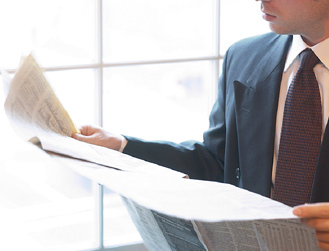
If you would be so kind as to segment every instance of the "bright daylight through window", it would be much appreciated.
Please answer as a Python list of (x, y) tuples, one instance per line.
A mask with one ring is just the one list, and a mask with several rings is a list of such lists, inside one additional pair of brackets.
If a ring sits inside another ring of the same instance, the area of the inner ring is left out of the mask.
[[(262, 21), (258, 2), (242, 0), (169, 0), (163, 1), (141, 0), (12, 0), (8, 1), (0, 0), (0, 25), (2, 35), (0, 41), (0, 67), (10, 72), (12, 76), (19, 63), (20, 57), (32, 52), (37, 61), (44, 69), (46, 76), (63, 105), (77, 125), (88, 124), (98, 124), (113, 132), (149, 139), (160, 139), (178, 142), (191, 139), (202, 140), (202, 132), (208, 128), (208, 115), (215, 99), (216, 85), (220, 72), (221, 59), (229, 45), (242, 38), (268, 31), (266, 23)], [(97, 250), (101, 247), (123, 246), (142, 241), (118, 195), (102, 187), (66, 168), (55, 165), (45, 153), (17, 137), (1, 108), (0, 115), (2, 137), (0, 143), (0, 205), (1, 235), (6, 237), (0, 243), (0, 250), (41, 250)], [(3, 107), (5, 97), (1, 91), (0, 98)], [(98, 209), (103, 205), (103, 210)]]

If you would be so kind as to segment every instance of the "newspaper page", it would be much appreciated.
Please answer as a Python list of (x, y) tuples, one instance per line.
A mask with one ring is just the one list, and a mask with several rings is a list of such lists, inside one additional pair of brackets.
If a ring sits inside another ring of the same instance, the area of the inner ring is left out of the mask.
[(206, 251), (208, 250), (204, 244), (199, 238), (198, 233), (195, 231), (193, 221), (182, 219), (164, 214), (155, 211), (151, 211), (157, 223), (164, 234), (170, 246), (173, 251), (182, 251), (186, 250), (195, 251)]
[(284, 219), (266, 220), (238, 221), (202, 222), (179, 218), (148, 209), (122, 196), (125, 205), (133, 221), (140, 233), (147, 247), (151, 250), (168, 250), (168, 244), (172, 251), (239, 251), (243, 250), (254, 251), (320, 251), (316, 244), (314, 233), (311, 229), (303, 225), (296, 219), (282, 220)]
[(275, 219), (271, 220), (234, 221), (210, 222), (195, 222), (206, 243), (210, 250), (241, 251), (239, 250), (262, 251), (316, 251), (320, 250), (317, 246), (315, 236), (313, 230), (301, 224), (298, 219)]
[(42, 149), (47, 151), (51, 156), (61, 162), (64, 162), (77, 172), (83, 169), (84, 163), (77, 160), (82, 160), (101, 165), (107, 168), (111, 168), (123, 171), (157, 176), (161, 177), (182, 178), (189, 178), (186, 174), (139, 159), (108, 148), (90, 144), (73, 139), (73, 138), (56, 134), (39, 134), (38, 137), (42, 145)]
[(185, 250), (194, 251), (208, 251), (207, 247), (200, 241), (197, 233), (194, 228), (193, 221), (181, 219), (157, 212), (142, 206), (124, 197), (122, 197), (124, 203), (135, 225), (149, 250), (156, 251), (187, 251)]
[(133, 201), (121, 196), (123, 202), (127, 209), (132, 220), (140, 234), (143, 240), (146, 247), (151, 251), (172, 251), (166, 239), (161, 230), (157, 224), (150, 210), (133, 202)]
[(221, 222), (195, 222), (207, 246), (212, 250), (238, 251), (243, 250), (248, 250), (253, 251), (260, 250), (256, 236), (251, 221), (223, 221)]
[[(145, 240), (154, 234), (163, 241), (157, 239), (156, 243), (163, 243), (164, 238), (171, 250), (179, 250), (185, 245), (196, 250), (205, 250), (214, 251), (221, 250), (228, 251), (232, 250), (237, 251), (244, 250), (289, 251), (293, 250), (304, 251), (318, 251), (317, 243), (313, 229), (307, 227), (300, 223), (297, 217), (292, 214), (292, 208), (271, 199), (231, 185), (215, 182), (176, 178), (165, 176), (160, 177), (144, 173), (126, 172), (106, 168), (103, 166), (88, 162), (56, 156), (59, 161), (81, 174), (105, 186), (126, 198), (128, 211), (132, 211), (131, 216), (142, 236)], [(160, 250), (155, 248), (149, 250)], [(143, 217), (139, 215), (143, 212)]]
[(320, 250), (317, 246), (315, 239), (315, 234), (313, 230), (304, 225), (300, 224), (299, 219), (291, 219), (287, 220), (281, 219), (283, 220), (277, 220), (263, 221), (265, 220), (253, 221), (252, 223), (255, 230), (258, 241), (262, 250), (276, 250), (307, 251)]
[(23, 62), (15, 74), (11, 82), (10, 87), (5, 104), (5, 110), (8, 117), (11, 122), (14, 129), (24, 140), (29, 140), (36, 136), (37, 131), (41, 129), (41, 130), (58, 133), (62, 135), (70, 136), (77, 131), (77, 130), (67, 112), (63, 107), (53, 91), (50, 85), (44, 76), (40, 68), (32, 56), (30, 54)]

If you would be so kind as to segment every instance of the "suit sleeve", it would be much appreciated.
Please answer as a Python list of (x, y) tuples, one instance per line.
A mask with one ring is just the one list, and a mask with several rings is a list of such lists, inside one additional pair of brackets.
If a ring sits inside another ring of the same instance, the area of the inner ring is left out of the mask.
[(125, 153), (138, 158), (163, 166), (188, 174), (189, 178), (196, 179), (220, 181), (222, 180), (222, 170), (216, 159), (209, 150), (208, 151), (202, 143), (195, 141), (187, 141), (179, 144), (171, 142), (161, 141), (147, 141), (132, 137), (124, 136), (128, 139), (128, 143), (124, 150)]

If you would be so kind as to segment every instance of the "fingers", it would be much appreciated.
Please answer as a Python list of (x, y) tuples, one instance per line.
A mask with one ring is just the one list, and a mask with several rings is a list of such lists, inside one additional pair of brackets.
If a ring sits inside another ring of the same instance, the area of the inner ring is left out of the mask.
[(86, 132), (88, 132), (88, 126), (81, 126), (79, 129), (82, 135), (86, 135)]
[[(319, 231), (329, 231), (329, 218), (303, 218), (302, 220), (301, 218), (301, 223), (302, 223)], [(329, 237), (329, 234), (328, 232), (328, 237)]]
[(329, 233), (327, 232), (316, 231), (316, 237), (318, 241), (318, 245), (321, 249), (325, 250), (329, 250)]
[(322, 249), (322, 250), (326, 250), (329, 251), (329, 243), (328, 242), (318, 241), (318, 247)]
[(307, 204), (295, 207), (293, 211), (294, 214), (302, 218), (301, 221), (304, 224), (316, 229), (316, 230), (321, 231), (329, 231), (329, 203), (315, 203), (313, 204)]
[(72, 135), (73, 138), (83, 142), (100, 145), (100, 141), (99, 143), (101, 136), (101, 130), (99, 127), (95, 126), (87, 125), (83, 125), (85, 126), (81, 126), (79, 129), (81, 133), (80, 134), (76, 133)]
[(81, 134), (73, 134), (72, 137), (80, 141), (92, 144), (109, 148), (114, 150), (121, 151), (122, 151), (126, 143), (126, 139), (123, 136), (114, 134), (107, 131), (100, 127), (96, 126), (95, 126), (85, 125), (87, 126), (82, 126), (80, 129)]
[(316, 234), (316, 238), (320, 241), (325, 242), (329, 244), (328, 242), (329, 238), (329, 232), (323, 231), (317, 231)]
[(79, 129), (82, 135), (88, 136), (93, 135), (96, 131), (100, 130), (100, 128), (96, 126), (88, 125), (84, 125), (79, 128)]
[(316, 234), (315, 235), (318, 241), (318, 247), (324, 250), (329, 250), (329, 233), (324, 231), (316, 231)]
[(302, 223), (314, 229), (315, 229), (315, 234), (318, 241), (318, 245), (321, 249), (329, 251), (329, 203), (316, 203), (312, 204), (307, 204), (295, 207), (293, 213), (297, 216), (302, 217), (301, 220)]
[(329, 218), (329, 203), (315, 203), (313, 204), (307, 204), (298, 206), (294, 208), (293, 213), (297, 216), (305, 218)]
[(87, 138), (82, 131), (81, 134), (77, 133), (73, 134), (72, 137), (77, 140), (81, 141), (86, 142), (86, 138)]

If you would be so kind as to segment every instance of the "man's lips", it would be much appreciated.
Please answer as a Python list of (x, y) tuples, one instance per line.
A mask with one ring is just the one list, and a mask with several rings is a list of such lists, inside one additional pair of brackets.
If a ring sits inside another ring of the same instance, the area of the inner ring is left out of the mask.
[(263, 12), (263, 19), (267, 21), (274, 21), (276, 18), (276, 16), (269, 14), (265, 12)]

